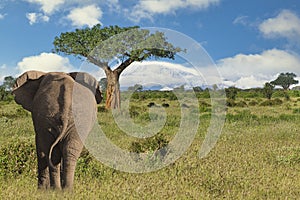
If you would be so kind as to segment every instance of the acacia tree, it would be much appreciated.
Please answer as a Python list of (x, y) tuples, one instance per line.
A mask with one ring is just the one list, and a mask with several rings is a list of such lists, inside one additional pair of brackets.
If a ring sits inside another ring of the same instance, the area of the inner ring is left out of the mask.
[(297, 77), (296, 74), (292, 73), (281, 73), (277, 78), (276, 80), (270, 82), (271, 84), (276, 86), (277, 85), (282, 87), (285, 91), (288, 90), (291, 85), (296, 84), (300, 81), (293, 79)]
[[(166, 38), (162, 32), (158, 32), (152, 33), (148, 30), (143, 30), (136, 26), (123, 28), (116, 26), (111, 26), (102, 28), (99, 24), (91, 28), (77, 29), (73, 32), (61, 33), (60, 37), (55, 37), (54, 43), (54, 52), (58, 53), (62, 52), (68, 55), (73, 55), (80, 58), (85, 58), (92, 63), (103, 69), (107, 78), (106, 101), (106, 108), (114, 108), (112, 109), (120, 108), (120, 90), (119, 79), (122, 72), (135, 61), (139, 62), (151, 58), (165, 58), (174, 59), (176, 53), (183, 51), (178, 47), (174, 47), (171, 43), (167, 42)], [(115, 59), (119, 62), (116, 68), (112, 69), (111, 59)]]

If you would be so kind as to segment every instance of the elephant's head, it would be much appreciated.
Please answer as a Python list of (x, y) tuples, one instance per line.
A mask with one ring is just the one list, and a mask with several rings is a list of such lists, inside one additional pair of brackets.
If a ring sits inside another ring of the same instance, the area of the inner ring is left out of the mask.
[[(40, 84), (43, 79), (43, 78), (48, 74), (43, 72), (37, 71), (27, 71), (21, 75), (17, 78), (15, 84), (14, 84), (12, 93), (14, 94), (16, 103), (17, 103), (23, 106), (23, 108), (31, 112), (32, 110), (32, 103), (35, 95), (40, 86)], [(101, 103), (102, 97), (99, 87), (99, 85), (95, 78), (87, 73), (81, 72), (72, 72), (74, 73), (66, 74), (72, 77), (75, 81), (83, 85), (91, 90), (95, 95), (95, 96), (97, 103)]]

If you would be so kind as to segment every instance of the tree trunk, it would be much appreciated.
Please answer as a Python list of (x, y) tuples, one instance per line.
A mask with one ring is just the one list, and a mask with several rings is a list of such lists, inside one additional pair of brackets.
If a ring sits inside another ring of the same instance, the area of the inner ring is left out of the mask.
[(130, 64), (134, 62), (134, 60), (130, 58), (126, 60), (118, 67), (114, 70), (112, 71), (108, 65), (108, 63), (99, 62), (99, 61), (91, 56), (87, 56), (87, 59), (92, 63), (98, 66), (104, 70), (106, 74), (107, 80), (106, 99), (106, 108), (109, 109), (119, 109), (121, 108), (120, 95), (120, 88), (119, 79), (120, 75)]
[(107, 77), (107, 81), (106, 98), (106, 108), (109, 109), (120, 109), (121, 105), (120, 104), (120, 90), (119, 77), (120, 75), (118, 71), (112, 71), (112, 70), (108, 68), (105, 72)]

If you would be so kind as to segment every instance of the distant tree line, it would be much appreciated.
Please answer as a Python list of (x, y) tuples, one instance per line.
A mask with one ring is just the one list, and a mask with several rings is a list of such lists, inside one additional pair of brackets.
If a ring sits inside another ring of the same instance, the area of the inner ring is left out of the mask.
[(13, 97), (11, 93), (12, 89), (13, 86), (15, 82), (15, 78), (11, 76), (6, 76), (8, 77), (5, 77), (2, 85), (0, 85), (0, 101), (12, 101), (13, 99)]
[[(277, 97), (286, 98), (286, 100), (289, 100), (290, 96), (296, 97), (300, 97), (300, 86), (297, 86), (290, 90), (291, 86), (300, 82), (294, 78), (298, 77), (293, 73), (281, 73), (275, 80), (265, 83), (263, 88), (240, 89), (233, 86), (225, 89), (226, 96), (230, 101), (234, 101), (237, 98), (267, 98), (269, 101), (273, 96)], [(133, 94), (131, 98), (136, 99), (159, 98), (165, 98), (171, 100), (176, 100), (177, 98), (172, 91), (144, 91), (143, 86), (139, 84), (135, 84), (135, 85), (128, 88), (128, 91), (133, 92)], [(15, 78), (11, 76), (8, 76), (4, 78), (2, 85), (0, 85), (0, 101), (12, 101), (13, 97), (11, 93), (13, 86), (15, 82)], [(210, 98), (210, 91), (217, 91), (219, 87), (215, 84), (210, 88), (206, 88), (204, 89), (199, 86), (193, 87), (192, 92), (193, 90), (198, 98)], [(99, 82), (101, 90), (105, 97), (107, 86), (107, 78), (102, 78)], [(184, 85), (174, 88), (174, 91), (178, 92), (185, 91)], [(276, 88), (276, 86), (279, 86), (283, 89)]]

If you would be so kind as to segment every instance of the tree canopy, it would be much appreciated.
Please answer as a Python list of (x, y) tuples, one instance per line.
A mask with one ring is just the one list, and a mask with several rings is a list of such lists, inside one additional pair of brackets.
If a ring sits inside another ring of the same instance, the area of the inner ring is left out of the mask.
[[(68, 55), (73, 55), (80, 58), (87, 58), (87, 60), (101, 68), (105, 71), (107, 79), (107, 88), (106, 93), (107, 97), (106, 102), (106, 107), (109, 108), (111, 107), (116, 108), (120, 107), (120, 97), (119, 78), (122, 72), (131, 64), (136, 61), (139, 62), (151, 58), (165, 58), (174, 59), (176, 53), (177, 53), (183, 50), (178, 47), (174, 47), (171, 43), (167, 42), (167, 38), (165, 37), (164, 33), (156, 31), (157, 32), (152, 33), (148, 30), (140, 28), (136, 26), (122, 28), (118, 26), (111, 26), (102, 28), (101, 25), (97, 25), (91, 28), (77, 29), (73, 32), (61, 33), (60, 37), (55, 37), (53, 44), (54, 44), (54, 52), (59, 53), (64, 53)], [(113, 59), (118, 60), (118, 66), (112, 70), (110, 64)]]
[(281, 86), (284, 90), (288, 90), (291, 85), (298, 84), (299, 82), (300, 81), (293, 79), (297, 77), (296, 74), (287, 72), (288, 73), (282, 73), (278, 76), (276, 80), (269, 82), (272, 84), (276, 86)]
[(11, 76), (6, 76), (4, 79), (2, 86), (3, 86), (6, 91), (12, 91), (12, 88), (15, 82), (15, 78)]

